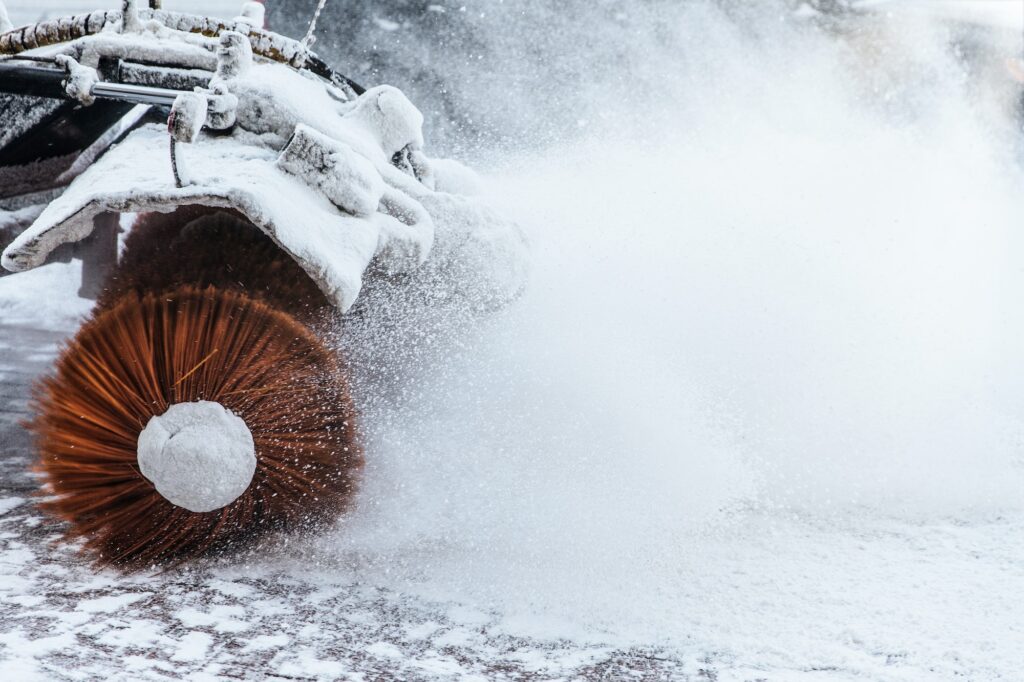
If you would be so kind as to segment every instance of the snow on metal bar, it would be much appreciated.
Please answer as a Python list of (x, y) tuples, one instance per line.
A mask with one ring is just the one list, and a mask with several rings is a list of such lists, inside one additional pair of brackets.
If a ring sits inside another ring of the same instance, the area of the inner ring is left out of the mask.
[[(250, 59), (253, 34), (294, 51), (282, 55), (306, 55), (298, 44), (238, 22), (236, 32), (219, 29), (227, 24), (188, 15), (140, 10), (143, 19), (136, 30), (99, 30), (117, 14), (110, 12), (65, 22), (65, 31), (99, 31), (74, 42), (59, 56), (71, 73), (69, 89), (79, 96), (174, 95), (174, 162), (168, 160), (168, 137), (165, 125), (143, 125), (90, 165), (4, 251), (0, 265), (16, 272), (42, 265), (59, 245), (80, 240), (92, 232), (94, 215), (106, 212), (168, 211), (191, 204), (235, 208), (298, 263), (343, 313), (353, 305), (371, 261), (373, 273), (433, 278), (448, 294), (479, 302), (481, 308), (512, 298), (522, 286), (525, 243), (518, 228), (473, 199), (469, 171), (453, 162), (428, 158), (423, 152), (422, 114), (399, 89), (381, 85), (350, 99), (324, 80), (299, 74), (291, 63)], [(96, 81), (96, 72), (86, 64), (100, 54), (213, 73), (208, 87), (188, 95), (142, 86), (119, 86)], [(34, 43), (55, 37), (36, 26), (31, 31)], [(205, 35), (219, 31), (220, 40)]]
[[(196, 172), (196, 183), (176, 188), (168, 164), (152, 162), (166, 157), (167, 134), (162, 125), (148, 125), (136, 130), (81, 175), (61, 197), (50, 203), (30, 229), (20, 234), (4, 254), (3, 265), (10, 270), (25, 270), (41, 264), (50, 251), (66, 241), (77, 241), (91, 233), (93, 216), (106, 211), (121, 212), (167, 211), (184, 204), (234, 208), (242, 213), (299, 263), (341, 311), (348, 310), (361, 288), (363, 271), (377, 251), (380, 230), (373, 219), (362, 219), (343, 214), (302, 180), (280, 172), (273, 166), (278, 153), (252, 145), (248, 139), (231, 136), (213, 138), (184, 150)], [(221, 172), (226, 165), (234, 170), (226, 177)]]
[[(255, 54), (276, 61), (287, 63), (297, 68), (302, 67), (310, 54), (301, 42), (256, 27), (245, 17), (227, 20), (164, 10), (138, 9), (138, 17), (142, 22), (155, 21), (169, 29), (185, 33), (201, 34), (208, 37), (215, 37), (226, 31), (236, 31), (248, 37)], [(104, 27), (120, 23), (123, 16), (122, 10), (107, 10), (49, 20), (7, 31), (0, 35), (0, 55), (13, 55), (29, 50), (70, 41), (99, 33)]]

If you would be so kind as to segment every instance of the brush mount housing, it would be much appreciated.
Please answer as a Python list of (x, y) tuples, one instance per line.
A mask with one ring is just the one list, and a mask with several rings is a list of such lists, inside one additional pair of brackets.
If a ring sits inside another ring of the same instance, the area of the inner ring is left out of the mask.
[[(386, 85), (365, 89), (331, 69), (301, 42), (262, 29), (262, 14), (248, 2), (237, 19), (224, 20), (138, 7), (126, 0), (121, 10), (101, 11), (12, 29), (0, 35), (0, 143), (0, 242), (3, 268), (17, 273), (72, 254), (84, 260), (82, 293), (95, 297), (116, 257), (117, 214), (172, 211), (181, 206), (198, 205), (236, 210), (300, 265), (341, 313), (353, 306), (368, 274), (397, 279), (429, 264), (428, 269), (458, 263), (460, 276), (435, 278), (458, 290), (461, 281), (490, 307), (514, 297), (523, 285), (525, 242), (518, 228), (487, 207), (476, 195), (472, 172), (453, 161), (432, 159), (425, 154), (421, 112), (397, 89)], [(463, 277), (468, 262), (475, 271)]]

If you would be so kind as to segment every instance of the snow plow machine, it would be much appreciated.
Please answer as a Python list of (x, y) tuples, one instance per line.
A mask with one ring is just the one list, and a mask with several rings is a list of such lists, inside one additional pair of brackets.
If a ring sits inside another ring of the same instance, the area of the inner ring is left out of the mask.
[(521, 232), (478, 199), (475, 174), (454, 161), (429, 158), (423, 151), (422, 115), (400, 90), (386, 85), (365, 89), (332, 69), (310, 49), (310, 39), (295, 40), (264, 30), (263, 6), (250, 1), (229, 21), (123, 1), (120, 7), (13, 28), (0, 1), (0, 244), (5, 277), (63, 258), (82, 259), (81, 295), (96, 300), (95, 308), (36, 387), (30, 428), (36, 441), (44, 509), (68, 523), (68, 533), (100, 564), (138, 571), (247, 546), (270, 531), (323, 527), (350, 505), (364, 461), (347, 363), (323, 332), (359, 310), (360, 293), (371, 287), (429, 288), (423, 306), (456, 302), (480, 312), (495, 309), (515, 297), (523, 285), (525, 246)]

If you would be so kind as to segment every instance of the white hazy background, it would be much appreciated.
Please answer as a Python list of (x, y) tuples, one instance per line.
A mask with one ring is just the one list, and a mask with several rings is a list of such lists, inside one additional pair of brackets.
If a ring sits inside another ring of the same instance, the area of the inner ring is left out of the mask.
[[(1024, 180), (1019, 163), (1018, 132), (999, 91), (968, 75), (949, 47), (949, 29), (920, 15), (867, 21), (854, 37), (838, 38), (770, 8), (729, 12), (710, 2), (655, 6), (619, 31), (604, 10), (573, 18), (593, 40), (553, 39), (542, 28), (560, 20), (534, 4), (501, 9), (491, 48), (503, 50), (506, 72), (479, 74), (484, 91), (506, 75), (510, 101), (480, 98), (499, 114), (514, 106), (536, 123), (537, 139), (479, 151), (491, 198), (519, 219), (534, 245), (533, 279), (523, 299), (474, 328), (409, 310), (357, 328), (348, 343), (370, 349), (358, 359), (369, 464), (357, 511), (307, 559), (369, 582), (527, 615), (534, 626), (556, 617), (555, 635), (567, 636), (569, 625), (681, 644), (710, 631), (728, 632), (748, 652), (777, 636), (781, 655), (796, 655), (808, 639), (785, 640), (780, 631), (802, 632), (817, 615), (797, 612), (777, 591), (840, 591), (845, 553), (865, 518), (900, 524), (969, 523), (1021, 512), (1024, 318)], [(756, 579), (777, 552), (821, 556), (823, 574), (793, 588)], [(906, 574), (879, 555), (853, 570), (879, 583), (862, 598), (886, 600), (886, 576)], [(580, 76), (553, 83), (521, 72), (538, 49), (558, 73)], [(569, 108), (577, 125), (552, 132), (552, 112)], [(923, 625), (909, 616), (887, 624), (896, 638)], [(817, 652), (834, 645), (825, 627)], [(839, 622), (851, 614), (834, 611), (818, 615)]]

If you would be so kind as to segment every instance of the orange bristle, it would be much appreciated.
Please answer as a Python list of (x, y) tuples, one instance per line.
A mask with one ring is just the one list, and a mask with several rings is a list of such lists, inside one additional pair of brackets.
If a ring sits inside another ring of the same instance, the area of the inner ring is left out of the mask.
[(266, 235), (235, 211), (197, 206), (185, 206), (171, 213), (150, 213), (140, 215), (126, 239), (119, 265), (97, 302), (97, 310), (106, 309), (116, 304), (121, 297), (130, 292), (142, 294), (170, 289), (186, 283), (200, 287), (214, 286), (220, 289), (236, 289), (288, 312), (306, 324), (317, 324), (334, 312), (325, 296), (298, 264)]
[[(71, 523), (68, 536), (84, 538), (86, 548), (97, 553), (99, 562), (134, 569), (170, 564), (239, 546), (272, 529), (310, 528), (334, 519), (350, 500), (362, 463), (345, 365), (301, 320), (321, 319), (326, 301), (303, 271), (256, 229), (230, 213), (205, 214), (204, 236), (188, 243), (174, 239), (183, 225), (204, 221), (203, 213), (187, 211), (146, 221), (131, 237), (123, 263), (93, 315), (59, 356), (55, 374), (37, 385), (32, 429), (38, 442), (41, 470), (54, 496), (42, 506)], [(256, 472), (245, 493), (223, 508), (201, 514), (170, 503), (138, 469), (137, 437), (153, 416), (163, 414), (172, 403), (215, 400), (247, 423), (256, 448)], [(230, 254), (211, 251), (225, 247), (235, 235)], [(230, 277), (216, 264), (230, 264)]]

